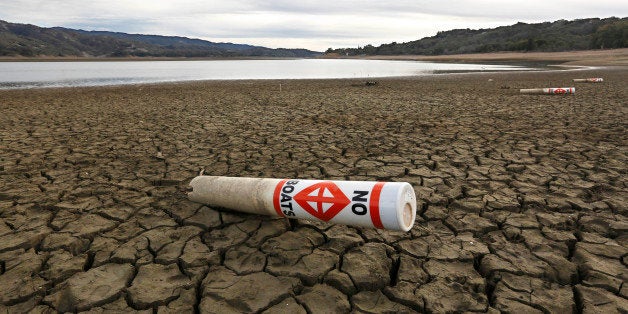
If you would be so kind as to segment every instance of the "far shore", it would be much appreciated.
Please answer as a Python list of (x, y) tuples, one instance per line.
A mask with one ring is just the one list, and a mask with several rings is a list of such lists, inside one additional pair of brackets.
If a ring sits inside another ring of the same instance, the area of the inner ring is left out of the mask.
[(367, 56), (326, 56), (326, 58), (353, 58), (387, 60), (407, 60), (426, 61), (449, 62), (554, 62), (566, 65), (599, 66), (628, 65), (628, 48), (620, 49), (596, 50), (591, 50), (560, 52), (502, 52), (488, 53), (468, 54), (446, 55), (428, 56), (424, 55), (401, 55), (389, 56), (385, 55)]
[(100, 62), (111, 61), (115, 62), (130, 61), (195, 61), (228, 60), (274, 60), (283, 59), (287, 60), (298, 59), (303, 59), (296, 57), (248, 57), (244, 56), (226, 57), (88, 57), (66, 56), (61, 57), (49, 56), (29, 57), (15, 56), (17, 57), (1, 56), (0, 58), (0, 62), (79, 62)]
[[(387, 60), (405, 60), (447, 62), (532, 62), (550, 62), (565, 65), (600, 66), (607, 66), (628, 65), (628, 47), (619, 49), (593, 50), (558, 52), (504, 52), (429, 56), (425, 55), (401, 55), (343, 56), (336, 54), (327, 54), (315, 58), (332, 59), (364, 59)], [(188, 61), (211, 60), (257, 60), (298, 59), (300, 58), (255, 57), (201, 57), (197, 58), (171, 57), (54, 57), (50, 56), (34, 57), (5, 57), (0, 57), (0, 62), (17, 62), (58, 61), (62, 62), (73, 61)]]

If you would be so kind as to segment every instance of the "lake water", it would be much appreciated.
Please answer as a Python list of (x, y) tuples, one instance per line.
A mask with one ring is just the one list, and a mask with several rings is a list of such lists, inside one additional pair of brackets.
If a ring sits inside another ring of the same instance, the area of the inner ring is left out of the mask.
[(91, 86), (208, 80), (278, 79), (318, 79), (341, 78), (364, 78), (429, 75), (436, 73), (467, 71), (471, 72), (486, 71), (500, 71), (529, 70), (529, 68), (508, 65), (463, 64), (408, 61), (335, 59), (284, 59), (280, 60), (220, 60), (198, 61), (147, 61), (41, 62), (0, 62), (0, 89), (55, 87)]

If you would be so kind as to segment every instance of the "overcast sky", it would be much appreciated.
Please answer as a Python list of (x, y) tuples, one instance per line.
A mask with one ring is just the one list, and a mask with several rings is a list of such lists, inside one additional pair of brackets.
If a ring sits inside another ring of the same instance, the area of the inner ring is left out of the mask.
[(122, 0), (0, 0), (0, 19), (16, 23), (28, 23), (46, 27), (60, 26), (88, 30), (102, 30), (135, 33), (184, 36), (219, 42), (245, 43), (270, 47), (303, 48), (322, 51), (329, 47), (338, 48), (410, 41), (433, 35), (438, 31), (459, 28), (479, 29), (513, 24), (520, 21), (528, 23), (594, 17), (628, 17), (628, 0), (535, 0), (516, 1), (502, 0), (399, 0), (395, 1), (345, 0), (323, 1), (297, 0), (214, 0), (210, 1), (192, 0), (148, 0), (144, 1)]

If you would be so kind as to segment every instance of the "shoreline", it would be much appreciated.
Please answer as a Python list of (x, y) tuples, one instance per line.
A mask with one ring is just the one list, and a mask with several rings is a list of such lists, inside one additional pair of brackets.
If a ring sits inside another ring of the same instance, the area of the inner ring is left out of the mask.
[[(366, 80), (383, 80), (408, 79), (438, 77), (462, 75), (469, 76), (481, 76), (513, 75), (527, 73), (544, 73), (582, 71), (620, 70), (624, 69), (628, 69), (628, 65), (597, 65), (571, 64), (564, 63), (562, 64), (553, 64), (545, 65), (545, 68), (534, 68), (533, 65), (527, 65), (532, 68), (524, 70), (491, 70), (481, 71), (467, 70), (435, 71), (431, 73), (426, 73), (407, 76), (383, 76), (320, 78), (296, 78), (240, 79), (200, 79), (154, 82), (130, 83), (74, 86), (53, 86), (49, 85), (39, 86), (15, 87), (0, 87), (0, 91), (23, 90), (60, 89), (87, 88), (110, 87), (137, 86), (151, 86), (185, 84), (220, 82), (231, 82), (235, 83), (240, 82), (269, 82), (330, 81), (339, 80), (364, 82)], [(512, 65), (518, 64), (526, 67), (525, 62), (508, 62)], [(397, 59), (383, 59), (381, 60), (404, 61)]]
[(173, 81), (133, 83), (110, 84), (100, 85), (66, 86), (37, 86), (4, 88), (0, 86), (0, 91), (54, 90), (55, 89), (73, 89), (96, 88), (137, 87), (185, 85), (220, 83), (243, 83), (248, 84), (261, 83), (277, 83), (331, 81), (351, 81), (363, 83), (367, 80), (371, 81), (375, 80), (379, 81), (396, 80), (407, 80), (437, 78), (463, 76), (490, 76), (513, 75), (527, 73), (543, 73), (587, 71), (619, 69), (628, 67), (620, 66), (573, 66), (576, 68), (570, 69), (535, 69), (514, 71), (510, 70), (504, 71), (455, 71), (443, 73), (436, 73), (406, 76), (379, 76), (347, 78), (297, 78), (279, 79), (275, 78), (267, 79), (208, 79)]
[(514, 71), (484, 71), (480, 72), (468, 71), (455, 71), (444, 73), (436, 73), (408, 76), (385, 76), (379, 77), (375, 76), (350, 78), (299, 78), (279, 79), (275, 78), (267, 79), (210, 79), (156, 82), (132, 83), (97, 85), (71, 86), (39, 86), (0, 88), (0, 92), (4, 91), (53, 90), (76, 89), (118, 88), (127, 87), (136, 87), (138, 88), (156, 86), (193, 85), (197, 84), (228, 83), (262, 84), (267, 83), (279, 83), (283, 84), (293, 82), (297, 83), (300, 82), (349, 81), (357, 82), (361, 84), (367, 80), (371, 81), (410, 80), (422, 80), (432, 78), (437, 78), (463, 76), (490, 76), (513, 75), (529, 73), (547, 73), (566, 72), (589, 71), (610, 71), (628, 69), (628, 66), (573, 66), (576, 68), (568, 69), (537, 69)]
[(309, 58), (265, 57), (194, 57), (190, 58), (180, 57), (68, 57), (0, 57), (0, 62), (87, 62), (110, 61), (200, 61), (227, 60), (282, 60), (305, 59), (359, 59), (392, 60), (428, 61), (447, 62), (460, 62), (464, 63), (480, 61), (487, 62), (556, 62), (561, 64), (584, 65), (628, 65), (628, 48), (619, 48), (621, 49), (591, 50), (556, 52), (503, 52), (431, 56), (427, 55), (393, 55), (357, 56), (323, 55), (317, 57)]
[[(409, 79), (415, 77), (424, 77), (458, 75), (497, 75), (504, 72), (511, 73), (568, 71), (597, 70), (619, 68), (628, 68), (628, 48), (622, 49), (574, 51), (573, 52), (523, 53), (509, 52), (440, 56), (417, 56), (413, 55), (399, 56), (364, 56), (352, 57), (326, 56), (311, 59), (332, 59), (379, 60), (402, 61), (424, 61), (442, 63), (448, 63), (453, 62), (462, 64), (469, 63), (493, 65), (518, 65), (532, 68), (528, 70), (512, 71), (438, 71), (428, 74), (420, 74), (412, 76), (378, 76), (335, 78), (322, 78), (313, 80), (362, 80)], [(177, 61), (204, 61), (247, 60), (292, 60), (296, 58), (51, 58), (0, 58), (0, 63), (13, 61), (26, 62), (115, 62)], [(196, 82), (210, 82), (223, 81), (227, 82), (250, 81), (288, 81), (311, 80), (310, 78), (298, 78), (280, 79), (273, 78), (269, 79), (196, 79), (184, 81), (173, 81), (111, 84), (79, 86), (50, 86), (0, 87), (0, 90), (31, 90), (46, 89), (103, 87), (185, 84), (192, 84)]]

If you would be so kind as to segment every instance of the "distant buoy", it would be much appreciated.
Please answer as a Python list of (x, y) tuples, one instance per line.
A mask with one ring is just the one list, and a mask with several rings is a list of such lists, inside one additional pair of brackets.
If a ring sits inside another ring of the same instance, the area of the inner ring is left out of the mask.
[(520, 93), (525, 94), (541, 94), (560, 95), (575, 94), (575, 87), (564, 87), (560, 88), (546, 88), (524, 89), (520, 89)]
[(587, 78), (585, 79), (573, 79), (573, 82), (588, 83), (599, 83), (604, 81), (603, 78)]

